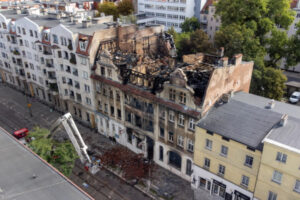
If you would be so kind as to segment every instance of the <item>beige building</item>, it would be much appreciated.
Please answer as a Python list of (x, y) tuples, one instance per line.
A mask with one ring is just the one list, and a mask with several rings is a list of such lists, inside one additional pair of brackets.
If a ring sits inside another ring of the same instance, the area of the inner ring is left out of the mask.
[[(195, 124), (223, 94), (232, 91), (243, 91), (248, 92), (250, 84), (253, 62), (243, 62), (241, 54), (236, 56), (234, 63), (228, 63), (228, 59), (217, 56), (211, 56), (203, 54), (188, 55), (184, 56), (184, 63), (176, 64), (169, 56), (154, 59), (148, 52), (154, 51), (169, 52), (168, 46), (172, 46), (161, 33), (158, 38), (150, 37), (150, 43), (145, 43), (145, 33), (142, 38), (135, 37), (136, 44), (143, 40), (142, 49), (131, 50), (131, 41), (127, 40), (120, 52), (113, 49), (100, 48), (97, 59), (95, 70), (92, 76), (96, 90), (95, 101), (98, 107), (96, 113), (99, 132), (113, 139), (137, 153), (142, 153), (149, 159), (153, 159), (157, 164), (190, 181), (192, 172), (195, 135)], [(158, 47), (156, 43), (165, 45)], [(135, 35), (139, 36), (138, 30)], [(129, 34), (128, 38), (134, 37)]]

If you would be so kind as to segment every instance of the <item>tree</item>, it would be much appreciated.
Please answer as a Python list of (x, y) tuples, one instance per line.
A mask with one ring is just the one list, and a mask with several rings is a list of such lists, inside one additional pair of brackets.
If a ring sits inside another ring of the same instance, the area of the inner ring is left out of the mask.
[[(65, 175), (68, 176), (71, 174), (75, 161), (78, 157), (78, 156), (71, 142), (67, 141), (61, 142), (56, 141), (52, 138), (48, 137), (50, 133), (49, 130), (37, 127), (35, 127), (33, 131), (32, 130), (26, 139), (30, 141), (29, 143), (29, 147), (42, 158), (56, 168)], [(35, 138), (32, 141), (31, 138)]]
[(186, 54), (190, 54), (200, 52), (211, 53), (215, 52), (209, 39), (206, 33), (199, 29), (193, 32), (186, 32), (179, 34), (174, 34), (176, 35), (175, 40), (175, 44), (177, 49), (177, 53), (179, 58)]
[[(271, 68), (269, 67), (278, 68), (280, 63), (279, 61), (291, 53), (290, 42), (285, 32), (277, 29), (278, 26), (287, 29), (294, 19), (294, 13), (290, 8), (290, 0), (250, 0), (246, 1), (232, 0), (223, 0), (218, 2), (216, 8), (216, 14), (220, 16), (222, 21), (222, 25), (220, 29), (217, 33), (215, 39), (217, 47), (225, 47), (225, 55), (231, 56), (237, 53), (242, 53), (245, 60), (254, 60), (255, 64), (253, 72), (253, 80), (251, 86), (251, 92), (268, 97), (279, 99), (283, 94), (284, 85), (281, 81), (285, 79), (280, 70), (271, 70)], [(278, 78), (271, 79), (267, 76), (269, 75), (273, 75)], [(276, 90), (272, 89), (275, 87), (270, 87), (271, 83), (276, 85)], [(269, 60), (264, 60), (265, 56), (269, 54)], [(295, 57), (288, 62), (289, 64), (296, 60)]]
[(100, 156), (101, 164), (107, 167), (118, 168), (122, 173), (124, 177), (128, 180), (134, 180), (132, 179), (138, 180), (142, 178), (149, 178), (149, 173), (154, 171), (154, 165), (144, 161), (143, 155), (141, 154), (136, 154), (132, 152), (128, 149), (124, 147), (118, 146), (117, 146), (108, 150), (103, 154)]
[(119, 2), (117, 6), (118, 14), (119, 15), (128, 16), (126, 15), (131, 15), (134, 11), (134, 7), (132, 1), (133, 0), (123, 0)]
[(118, 17), (118, 9), (116, 5), (112, 2), (103, 2), (105, 3), (98, 4), (98, 9), (99, 13), (104, 13), (106, 15), (112, 15), (114, 18), (115, 21)]
[(193, 18), (186, 18), (184, 22), (180, 25), (180, 27), (183, 33), (184, 32), (190, 32), (194, 31), (198, 29), (200, 29), (200, 24), (197, 18), (195, 17), (191, 17)]
[[(261, 69), (263, 70), (255, 70), (253, 76), (252, 80), (251, 89), (254, 90), (258, 91), (258, 95), (265, 96), (272, 99), (281, 100), (281, 99), (285, 92), (284, 90), (285, 88), (285, 83), (287, 79), (285, 75), (279, 69), (275, 69), (271, 67), (265, 67)], [(258, 82), (258, 84), (253, 84), (253, 82)], [(262, 87), (260, 88), (252, 88), (254, 87)]]

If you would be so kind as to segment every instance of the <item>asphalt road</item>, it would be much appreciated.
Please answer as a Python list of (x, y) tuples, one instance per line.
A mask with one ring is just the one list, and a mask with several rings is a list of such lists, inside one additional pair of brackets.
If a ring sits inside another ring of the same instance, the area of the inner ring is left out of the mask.
[[(0, 126), (11, 133), (22, 128), (27, 128), (30, 130), (36, 126), (47, 128), (50, 128), (51, 124), (61, 115), (57, 112), (53, 111), (47, 106), (35, 100), (28, 97), (28, 101), (32, 104), (32, 118), (30, 115), (27, 105), (26, 97), (21, 93), (1, 84), (0, 82)], [(125, 183), (117, 177), (109, 172), (103, 170), (97, 173), (96, 178), (86, 174), (78, 176), (78, 171), (82, 170), (77, 165), (74, 171), (70, 178), (82, 188), (88, 192), (92, 196), (96, 199), (103, 200), (113, 199), (116, 200), (149, 200), (151, 199), (135, 188)], [(92, 142), (96, 143), (104, 148), (112, 145), (110, 141), (103, 137), (98, 137), (97, 141), (94, 141), (94, 137), (89, 136), (97, 134), (89, 129), (77, 124), (80, 131), (84, 139), (88, 145), (93, 145)], [(81, 183), (90, 183), (86, 189)]]

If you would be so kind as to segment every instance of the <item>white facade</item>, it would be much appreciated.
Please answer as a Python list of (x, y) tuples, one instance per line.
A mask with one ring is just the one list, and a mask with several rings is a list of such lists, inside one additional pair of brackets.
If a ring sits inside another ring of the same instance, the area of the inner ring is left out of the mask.
[(181, 32), (180, 24), (184, 22), (185, 18), (190, 18), (194, 16), (198, 17), (197, 12), (200, 11), (206, 1), (206, 0), (200, 1), (202, 0), (138, 0), (138, 14), (145, 14), (145, 17), (138, 20), (137, 24), (157, 24), (164, 25), (166, 30), (172, 27), (178, 32)]
[(210, 5), (205, 11), (203, 10), (200, 15), (200, 21), (201, 25), (200, 28), (206, 32), (211, 42), (214, 42), (214, 38), (215, 34), (219, 29), (221, 25), (221, 21), (220, 17), (215, 15), (216, 8), (212, 5)]
[[(218, 196), (224, 199), (241, 199), (241, 200), (248, 199), (253, 199), (253, 193), (250, 192), (216, 175), (194, 164), (193, 168), (192, 181), (192, 185), (191, 183), (192, 188), (200, 190), (205, 190), (212, 195)], [(229, 196), (225, 197), (227, 195), (224, 193), (230, 194), (231, 198)], [(236, 196), (241, 196), (244, 198), (239, 198)]]
[[(161, 166), (175, 174), (185, 179), (190, 182), (191, 180), (191, 175), (188, 173), (193, 171), (192, 166), (193, 168), (193, 158), (189, 156), (186, 154), (181, 153), (174, 148), (161, 142), (157, 141), (155, 141), (154, 152), (154, 162)], [(170, 163), (170, 153), (171, 151), (179, 154), (181, 158), (181, 167), (179, 168), (171, 164)], [(187, 171), (188, 166), (186, 165), (190, 165), (190, 169), (188, 170)]]

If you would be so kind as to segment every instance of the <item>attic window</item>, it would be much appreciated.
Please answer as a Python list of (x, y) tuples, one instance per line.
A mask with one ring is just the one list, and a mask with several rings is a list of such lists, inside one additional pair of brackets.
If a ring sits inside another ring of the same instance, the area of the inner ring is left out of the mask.
[(81, 52), (82, 51), (86, 51), (87, 45), (87, 41), (81, 41), (80, 39), (79, 44)]

